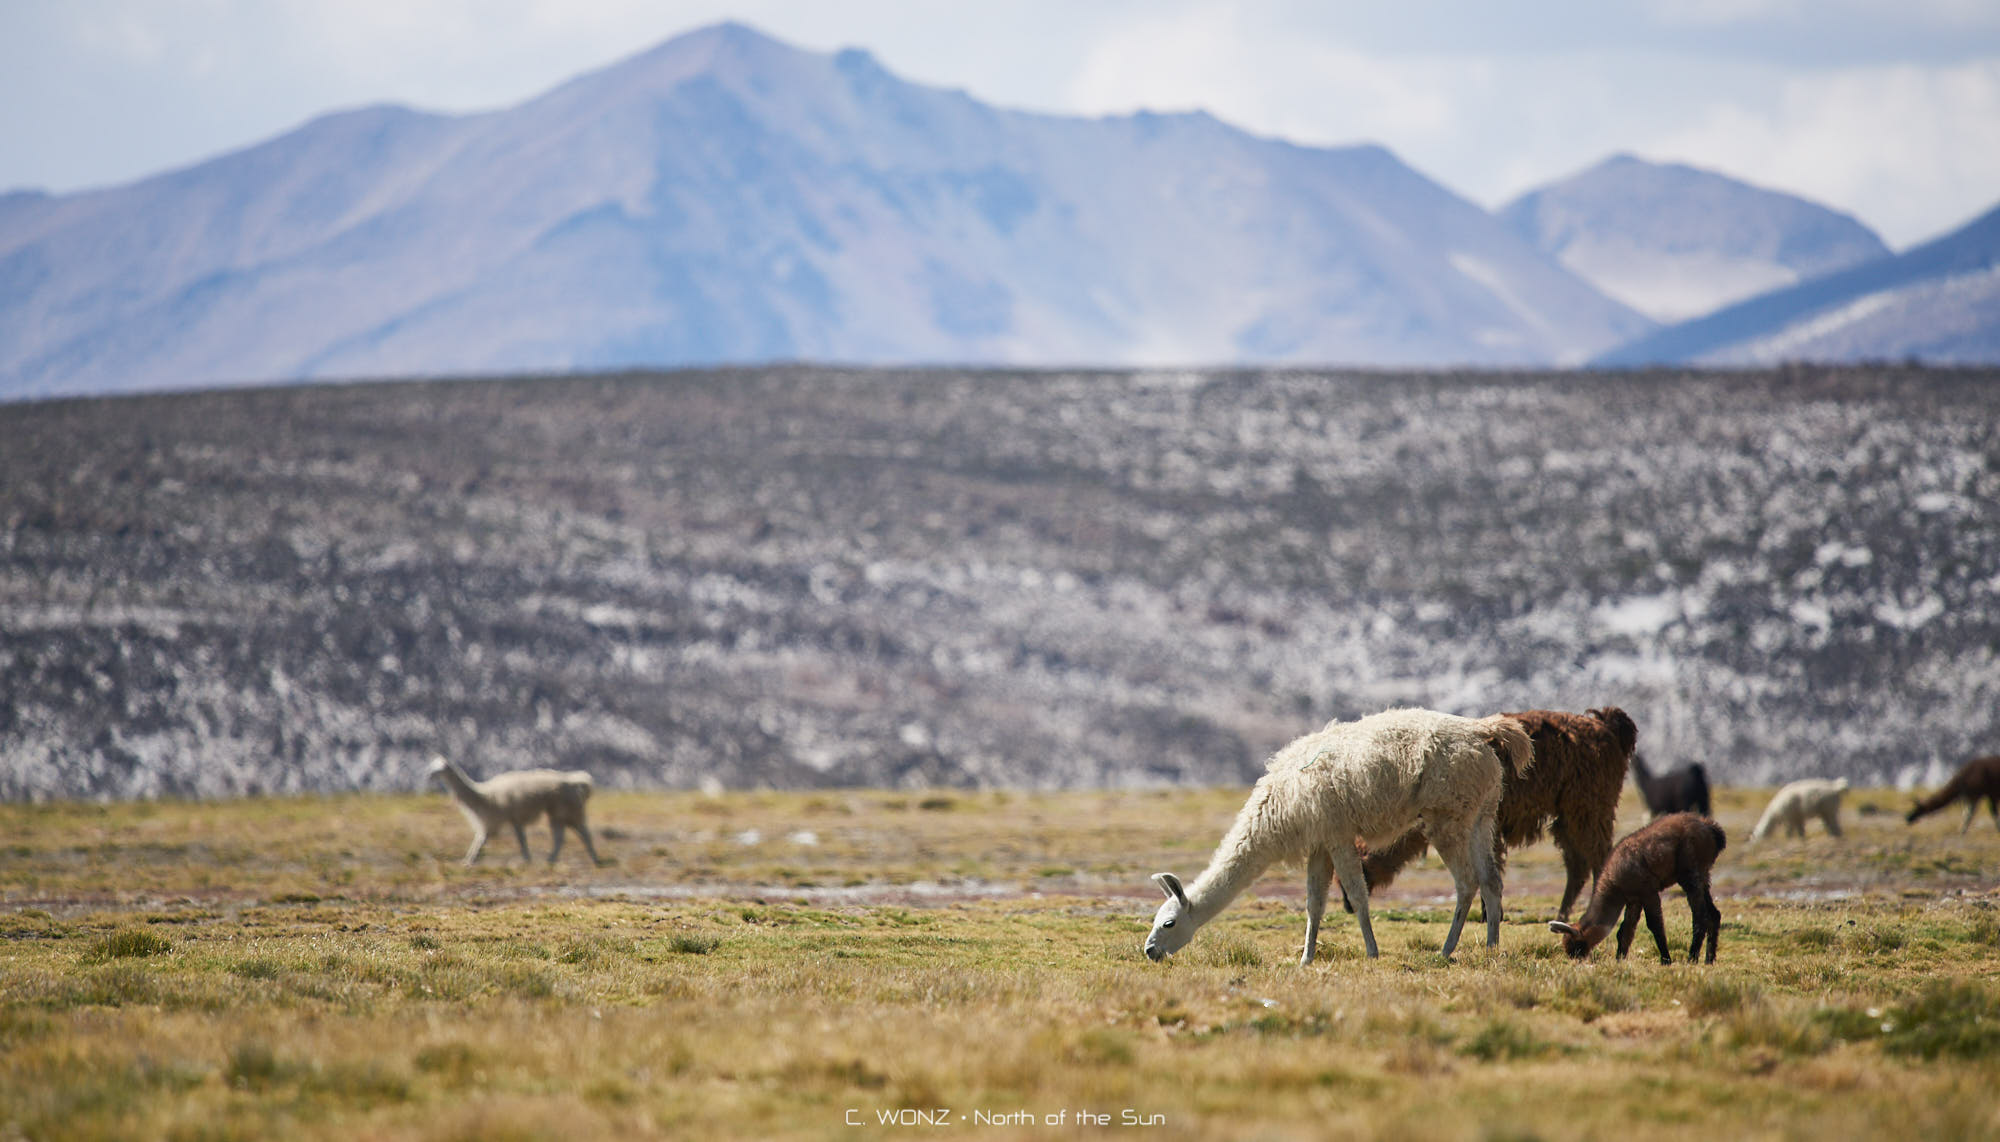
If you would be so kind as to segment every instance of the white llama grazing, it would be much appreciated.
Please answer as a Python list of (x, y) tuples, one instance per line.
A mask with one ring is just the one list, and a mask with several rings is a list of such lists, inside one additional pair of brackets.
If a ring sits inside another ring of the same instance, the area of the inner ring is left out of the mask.
[(484, 781), (475, 781), (443, 756), (433, 757), (427, 776), (441, 777), (475, 834), (463, 862), (470, 867), (478, 858), (491, 830), (503, 823), (513, 826), (524, 861), (532, 860), (523, 827), (546, 815), (554, 837), (548, 863), (555, 864), (563, 842), (565, 825), (577, 831), (594, 864), (601, 864), (585, 819), (585, 803), (592, 792), (592, 779), (586, 771), (530, 770), (498, 774)]
[(1519, 774), (1534, 762), (1531, 741), (1519, 721), (1501, 715), (1477, 720), (1418, 709), (1394, 709), (1348, 723), (1334, 723), (1292, 742), (1274, 756), (1205, 870), (1186, 888), (1169, 872), (1152, 877), (1169, 897), (1157, 912), (1144, 952), (1155, 962), (1180, 949), (1266, 868), (1279, 861), (1304, 861), (1307, 873), (1307, 927), (1300, 964), (1312, 962), (1329, 885), (1335, 874), (1354, 908), (1368, 956), (1378, 956), (1357, 840), (1379, 847), (1419, 824), (1454, 876), (1458, 902), (1441, 954), (1454, 951), (1476, 886), (1485, 911), (1489, 947), (1499, 941), (1501, 878), (1494, 856), (1496, 813), (1502, 782), (1501, 753)]
[(1847, 779), (1805, 779), (1793, 782), (1780, 789), (1769, 804), (1754, 828), (1750, 840), (1761, 840), (1782, 824), (1787, 835), (1805, 837), (1807, 817), (1816, 816), (1824, 823), (1829, 834), (1837, 838), (1843, 836), (1838, 819), (1842, 796), (1848, 787)]

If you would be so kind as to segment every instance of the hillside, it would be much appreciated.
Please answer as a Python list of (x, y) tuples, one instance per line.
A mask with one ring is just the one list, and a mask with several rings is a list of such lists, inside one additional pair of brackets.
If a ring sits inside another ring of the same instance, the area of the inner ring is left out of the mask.
[(124, 391), (275, 380), (517, 372), (797, 360), (885, 363), (1122, 364), (1281, 361), (1402, 365), (1574, 363), (1647, 331), (1652, 325), (1527, 246), (1482, 210), (1375, 147), (1309, 148), (1252, 136), (1203, 114), (1070, 118), (993, 109), (960, 92), (906, 84), (859, 50), (811, 54), (729, 23), (685, 35), (512, 108), (456, 117), (382, 106), (329, 115), (261, 145), (123, 187), (65, 196), (12, 195), (0, 201), (0, 397)]
[(1757, 187), (1718, 174), (1677, 163), (1654, 163), (1621, 154), (1570, 177), (1522, 195), (1499, 210), (1499, 217), (1526, 241), (1610, 295), (1659, 322), (1676, 322), (1694, 318), (1736, 301), (1889, 255), (1889, 250), (1874, 233), (1853, 218), (1798, 197)]
[(1705, 317), (1668, 327), (1601, 356), (1599, 365), (1629, 366), (1671, 363), (1757, 367), (1788, 360), (1845, 362), (1903, 360), (1948, 364), (1976, 364), (2000, 361), (2000, 206), (1960, 228), (1913, 249), (1741, 302)]
[(1742, 374), (1369, 375), (1312, 372), (1136, 373), (854, 371), (801, 368), (255, 390), (13, 405), (0, 427), (0, 798), (411, 788), (433, 749), (481, 771), (532, 764), (590, 768), (608, 787), (1107, 786), (1247, 781), (1273, 746), (1328, 719), (1410, 702), (1463, 712), (1618, 704), (1632, 712), (1655, 762), (1702, 760), (1724, 782), (1843, 772), (1865, 782), (1919, 778), (2000, 743), (2000, 380), (1989, 373), (1851, 369)]

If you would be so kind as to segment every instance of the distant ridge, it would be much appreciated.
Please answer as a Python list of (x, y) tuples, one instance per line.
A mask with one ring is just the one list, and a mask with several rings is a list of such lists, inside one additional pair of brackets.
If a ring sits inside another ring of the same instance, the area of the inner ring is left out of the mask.
[(1580, 173), (1523, 195), (1501, 209), (1498, 217), (1525, 240), (1614, 297), (1661, 322), (1686, 320), (1752, 296), (1888, 255), (1889, 250), (1873, 232), (1853, 218), (1793, 195), (1759, 188), (1718, 174), (1678, 163), (1655, 163), (1619, 154)]
[(802, 52), (736, 23), (684, 35), (511, 108), (461, 116), (377, 106), (326, 116), (264, 143), (125, 186), (68, 195), (12, 194), (0, 200), (0, 398), (332, 377), (495, 373), (804, 359), (863, 363), (1176, 364), (1231, 362), (1512, 366), (1578, 362), (1650, 330), (1651, 323), (1531, 248), (1487, 214), (1375, 146), (1312, 148), (1256, 137), (1202, 114), (1075, 118), (997, 110), (962, 93), (904, 83), (862, 51)]
[(1790, 360), (1841, 362), (1914, 359), (1943, 365), (2000, 362), (2000, 206), (1960, 228), (1914, 249), (1742, 302), (1704, 318), (1673, 326), (1600, 356), (1594, 364), (1614, 366), (1684, 363), (1738, 366)]

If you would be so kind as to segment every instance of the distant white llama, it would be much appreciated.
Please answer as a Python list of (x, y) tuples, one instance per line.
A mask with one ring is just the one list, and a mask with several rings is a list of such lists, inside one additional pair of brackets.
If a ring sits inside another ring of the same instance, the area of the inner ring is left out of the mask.
[(1848, 780), (1804, 779), (1787, 784), (1774, 796), (1752, 831), (1751, 841), (1761, 840), (1782, 824), (1787, 835), (1805, 837), (1807, 817), (1816, 816), (1823, 822), (1829, 834), (1837, 838), (1843, 836), (1838, 818), (1843, 794), (1848, 789)]
[(431, 761), (427, 776), (442, 778), (475, 834), (463, 861), (468, 867), (478, 859), (491, 831), (503, 823), (513, 827), (524, 861), (532, 860), (523, 827), (546, 815), (554, 837), (549, 863), (554, 865), (563, 844), (565, 827), (576, 830), (595, 865), (600, 863), (585, 818), (585, 804), (592, 791), (592, 779), (586, 771), (528, 770), (498, 774), (484, 781), (476, 781), (441, 755)]
[(1490, 947), (1498, 943), (1501, 914), (1501, 876), (1494, 857), (1496, 811), (1502, 787), (1502, 754), (1518, 774), (1534, 763), (1531, 741), (1519, 721), (1502, 715), (1477, 720), (1420, 709), (1395, 709), (1347, 723), (1335, 723), (1291, 742), (1274, 756), (1204, 871), (1186, 888), (1170, 872), (1153, 876), (1168, 898), (1158, 911), (1144, 951), (1155, 962), (1180, 949), (1273, 862), (1304, 861), (1307, 874), (1307, 927), (1300, 964), (1312, 962), (1329, 885), (1335, 875), (1354, 907), (1368, 957), (1378, 956), (1357, 840), (1379, 847), (1419, 824), (1453, 875), (1458, 901), (1441, 953), (1449, 957), (1455, 948), (1476, 887), (1483, 905)]

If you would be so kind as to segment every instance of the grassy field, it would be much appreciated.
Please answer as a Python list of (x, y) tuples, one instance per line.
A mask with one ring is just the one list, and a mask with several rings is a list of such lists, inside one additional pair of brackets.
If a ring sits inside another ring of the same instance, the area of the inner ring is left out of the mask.
[[(2000, 1133), (2000, 836), (1984, 818), (1961, 838), (1957, 812), (1905, 827), (1900, 793), (1850, 793), (1847, 840), (1746, 842), (1766, 791), (1726, 790), (1716, 808), (1732, 839), (1715, 872), (1724, 927), (1714, 967), (1653, 963), (1643, 928), (1632, 961), (1566, 962), (1546, 930), (1561, 872), (1547, 845), (1514, 854), (1502, 946), (1439, 960), (1450, 882), (1433, 857), (1378, 898), (1379, 961), (1362, 959), (1351, 919), (1335, 914), (1318, 964), (1296, 967), (1302, 874), (1276, 869), (1172, 962), (1152, 966), (1140, 954), (1159, 869), (1196, 873), (1241, 799), (1223, 792), (600, 795), (591, 807), (606, 865), (590, 869), (572, 842), (558, 867), (522, 866), (508, 838), (494, 838), (480, 867), (459, 867), (467, 830), (441, 795), (0, 807), (0, 1138), (847, 1138), (872, 1136), (1430, 1139), (1992, 1137)], [(1668, 903), (1669, 932), (1684, 953), (1689, 919), (1677, 896)], [(1621, 832), (1641, 819), (1628, 799)]]

